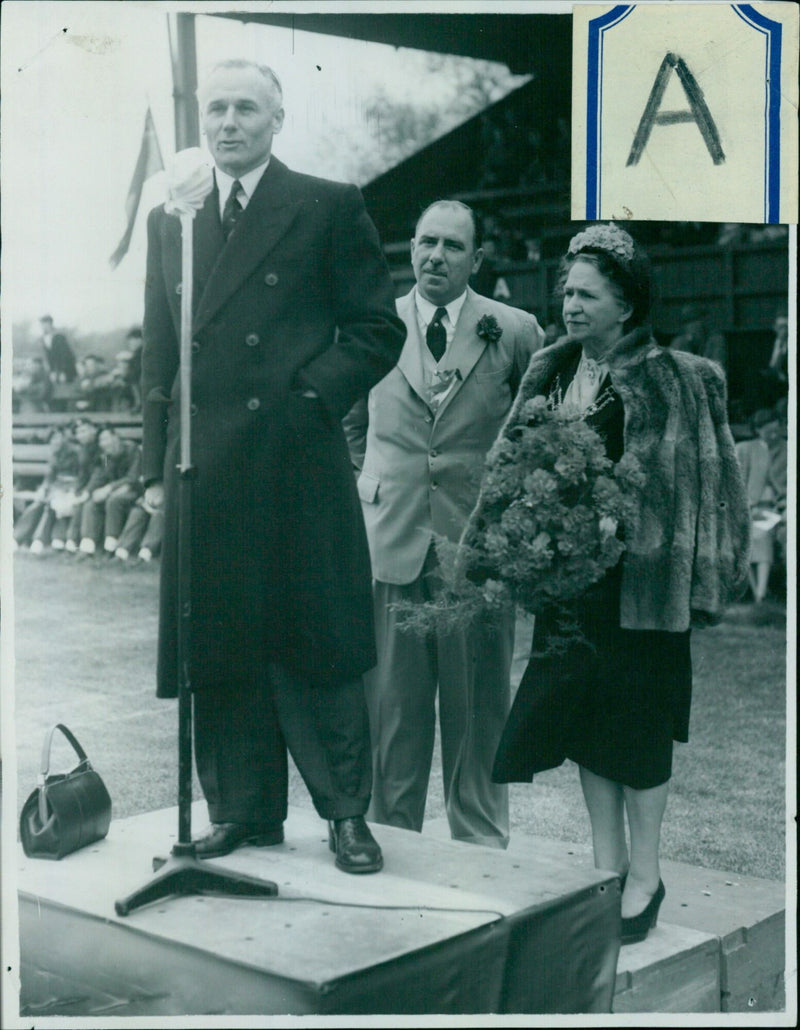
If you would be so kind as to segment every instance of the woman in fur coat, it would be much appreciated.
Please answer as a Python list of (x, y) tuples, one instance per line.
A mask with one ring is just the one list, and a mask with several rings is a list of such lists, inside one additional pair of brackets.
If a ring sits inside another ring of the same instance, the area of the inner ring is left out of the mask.
[[(648, 261), (625, 230), (613, 224), (590, 226), (571, 240), (562, 275), (563, 313), (568, 336), (533, 356), (499, 440), (521, 425), (523, 404), (537, 395), (578, 410), (601, 435), (611, 460), (633, 452), (646, 477), (635, 516), (624, 528), (625, 551), (621, 561), (569, 608), (580, 630), (562, 653), (547, 644), (560, 628), (557, 612), (539, 614), (535, 622), (533, 653), (520, 686), (496, 756), (493, 778), (499, 782), (525, 781), (569, 758), (577, 763), (592, 828), (595, 866), (618, 872), (622, 879), (622, 943), (642, 940), (654, 925), (665, 893), (659, 869), (659, 839), (672, 765), (673, 740), (687, 741), (692, 681), (690, 629), (719, 619), (726, 602), (746, 582), (749, 539), (748, 507), (726, 413), (726, 387), (722, 369), (707, 359), (657, 346), (648, 324), (652, 283)], [(481, 497), (463, 538), (467, 544), (481, 516)], [(624, 828), (627, 813), (630, 853)]]

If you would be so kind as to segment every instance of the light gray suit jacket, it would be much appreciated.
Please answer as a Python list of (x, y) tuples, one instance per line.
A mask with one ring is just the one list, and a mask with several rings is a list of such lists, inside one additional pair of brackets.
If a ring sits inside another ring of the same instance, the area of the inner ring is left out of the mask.
[[(370, 391), (368, 399), (357, 404), (343, 422), (354, 466), (359, 469), (358, 486), (369, 544), (373, 577), (384, 583), (407, 584), (419, 577), (433, 534), (457, 541), (477, 498), (484, 458), (505, 419), (532, 354), (541, 347), (544, 335), (534, 315), (479, 295), (468, 289), (445, 365), (460, 372), (453, 387), (435, 412), (429, 405), (420, 348), (426, 346), (418, 326), (414, 291), (397, 301), (397, 311), (409, 331), (398, 364)], [(495, 343), (478, 337), (477, 324), (483, 315), (493, 316), (503, 333)]]

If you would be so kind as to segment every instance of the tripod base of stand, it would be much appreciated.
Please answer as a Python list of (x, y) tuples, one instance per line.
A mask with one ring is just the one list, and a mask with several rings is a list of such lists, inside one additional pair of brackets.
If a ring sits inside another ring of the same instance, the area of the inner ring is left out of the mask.
[(278, 893), (278, 887), (274, 882), (255, 878), (234, 871), (210, 867), (197, 860), (193, 845), (176, 844), (169, 859), (153, 859), (154, 869), (158, 870), (152, 880), (125, 898), (115, 902), (115, 910), (118, 916), (125, 916), (136, 908), (170, 896), (210, 893), (244, 897), (275, 897)]

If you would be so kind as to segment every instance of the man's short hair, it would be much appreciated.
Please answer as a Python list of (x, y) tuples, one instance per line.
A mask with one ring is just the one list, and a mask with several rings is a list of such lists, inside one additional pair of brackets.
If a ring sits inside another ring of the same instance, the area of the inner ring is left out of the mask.
[(199, 103), (204, 93), (209, 79), (218, 71), (228, 69), (251, 69), (257, 71), (266, 81), (271, 91), (276, 97), (280, 105), (283, 101), (282, 85), (275, 71), (267, 65), (241, 58), (229, 58), (214, 63), (204, 77), (203, 81), (198, 88), (196, 95)]
[(476, 251), (482, 246), (482, 226), (480, 217), (475, 210), (459, 200), (451, 199), (440, 199), (429, 204), (420, 214), (415, 224), (414, 235), (416, 237), (419, 224), (427, 213), (431, 210), (441, 206), (462, 210), (469, 214), (472, 222), (474, 235), (474, 246)]
[(53, 319), (51, 315), (47, 314), (45, 315), (40, 317), (40, 322), (48, 322), (52, 324), (53, 323)]

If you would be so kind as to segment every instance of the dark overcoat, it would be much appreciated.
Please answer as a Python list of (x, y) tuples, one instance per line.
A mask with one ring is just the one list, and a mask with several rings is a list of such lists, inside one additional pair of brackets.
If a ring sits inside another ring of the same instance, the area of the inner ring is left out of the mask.
[[(275, 659), (315, 683), (341, 682), (358, 676), (375, 663), (369, 558), (358, 497), (340, 421), (350, 407), (395, 365), (406, 331), (395, 312), (393, 288), (376, 232), (356, 187), (293, 173), (273, 156), (227, 244), (222, 234), (216, 188), (194, 219), (191, 445), (193, 467), (191, 543), (192, 564), (190, 677), (193, 689), (243, 690)], [(180, 416), (179, 354), (181, 270), (181, 222), (158, 207), (149, 216), (142, 376), (144, 481), (165, 480), (165, 530), (161, 574), (158, 695), (174, 696), (177, 690), (177, 499)], [(319, 399), (301, 396), (309, 386)]]
[(57, 333), (53, 336), (49, 350), (45, 345), (43, 340), (42, 345), (45, 361), (50, 372), (59, 376), (63, 375), (65, 381), (69, 383), (73, 382), (77, 375), (75, 356), (64, 334)]

